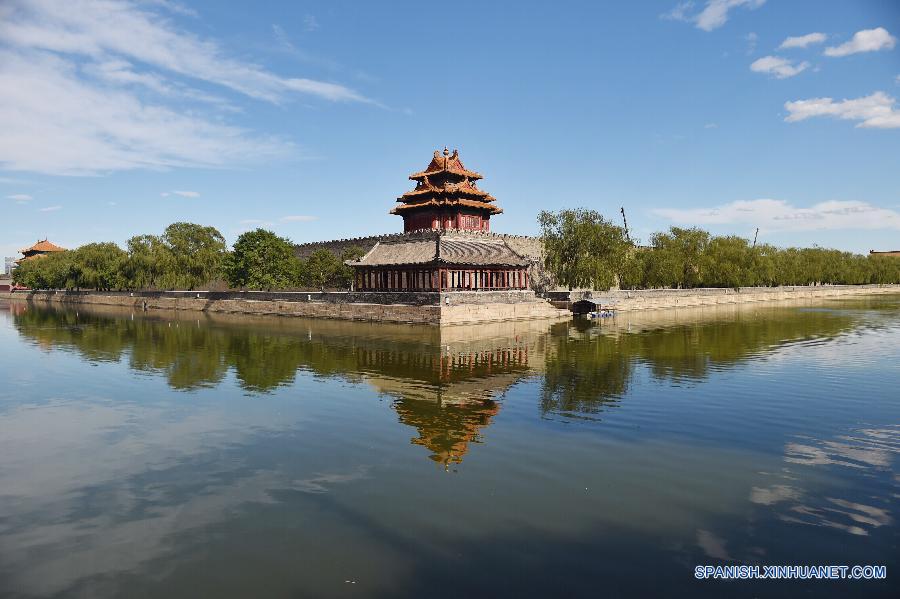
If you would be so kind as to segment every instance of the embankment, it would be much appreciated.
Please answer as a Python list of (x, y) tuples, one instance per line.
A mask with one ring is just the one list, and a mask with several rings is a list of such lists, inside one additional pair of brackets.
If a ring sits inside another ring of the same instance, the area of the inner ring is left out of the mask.
[(568, 317), (569, 313), (555, 308), (529, 291), (460, 292), (452, 293), (420, 292), (313, 292), (107, 292), (85, 291), (38, 291), (32, 292), (0, 293), (0, 298), (32, 302), (121, 306), (137, 310), (165, 310), (262, 315), (274, 315), (384, 322), (441, 325), (481, 323)]
[(276, 315), (363, 321), (444, 325), (566, 318), (574, 302), (589, 300), (596, 305), (626, 312), (797, 300), (814, 300), (863, 295), (900, 294), (900, 285), (866, 285), (862, 286), (828, 286), (763, 288), (612, 291), (600, 292), (578, 291), (552, 294), (553, 305), (535, 296), (532, 291), (454, 292), (315, 292), (133, 292), (51, 291), (0, 293), (0, 299), (69, 304), (86, 304), (120, 306), (138, 310), (165, 310), (262, 315)]
[(900, 285), (823, 285), (817, 286), (751, 287), (732, 289), (720, 288), (674, 289), (595, 291), (573, 291), (562, 294), (554, 293), (550, 295), (555, 306), (562, 307), (570, 307), (572, 303), (582, 300), (588, 300), (620, 312), (667, 309), (777, 301), (823, 299), (862, 295), (889, 294), (900, 294)]

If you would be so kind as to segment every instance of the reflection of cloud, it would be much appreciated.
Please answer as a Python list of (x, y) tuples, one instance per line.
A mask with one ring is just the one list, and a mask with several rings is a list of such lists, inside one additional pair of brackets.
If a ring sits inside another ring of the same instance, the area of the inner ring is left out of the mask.
[(819, 446), (796, 443), (789, 443), (786, 447), (785, 461), (798, 464), (811, 465), (822, 465), (829, 464), (856, 468), (877, 467), (889, 467), (892, 459), (892, 453), (896, 453), (897, 447), (882, 443), (879, 438), (892, 431), (888, 430), (864, 430), (859, 433), (870, 437), (839, 437), (840, 441), (826, 441), (820, 442)]
[[(17, 407), (2, 415), (4, 433), (0, 439), (0, 552), (5, 557), (0, 576), (27, 593), (46, 595), (60, 593), (85, 580), (125, 572), (175, 549), (175, 535), (226, 519), (240, 504), (272, 502), (266, 489), (294, 487), (273, 472), (241, 471), (239, 461), (234, 467), (233, 476), (224, 477), (218, 469), (207, 470), (207, 477), (193, 480), (199, 490), (185, 498), (178, 496), (179, 485), (158, 485), (162, 472), (176, 472), (187, 462), (211, 458), (261, 432), (289, 428), (290, 423), (269, 422), (265, 414), (256, 419), (238, 410), (207, 410), (175, 417), (166, 409), (126, 403), (111, 405), (98, 402), (77, 407), (69, 403)], [(102, 496), (103, 513), (85, 512), (85, 506), (97, 501)], [(319, 485), (335, 479), (333, 475), (322, 475)], [(122, 543), (127, 543), (128, 551), (122, 551)]]
[(367, 468), (362, 467), (351, 473), (345, 474), (318, 474), (314, 477), (301, 480), (294, 481), (291, 487), (295, 490), (311, 493), (324, 493), (328, 491), (328, 486), (350, 482), (367, 478)]
[[(820, 493), (811, 493), (795, 486), (778, 484), (767, 487), (754, 487), (750, 494), (750, 501), (758, 505), (775, 506), (780, 510), (776, 517), (785, 522), (830, 528), (858, 536), (867, 536), (870, 530), (893, 523), (888, 506), (882, 507), (830, 496), (822, 498)], [(840, 436), (837, 440), (811, 441), (804, 443), (788, 443), (785, 448), (785, 462), (803, 466), (830, 467), (843, 467), (861, 471), (890, 469), (895, 455), (900, 451), (900, 426), (877, 429), (862, 429), (851, 435)], [(883, 498), (871, 498), (875, 501), (883, 501)]]
[(725, 540), (706, 530), (697, 529), (697, 544), (704, 552), (707, 556), (714, 559), (731, 561), (732, 559), (725, 546)]
[(773, 505), (785, 501), (799, 498), (801, 493), (795, 488), (785, 485), (775, 485), (766, 488), (754, 487), (751, 489), (750, 502), (763, 505)]

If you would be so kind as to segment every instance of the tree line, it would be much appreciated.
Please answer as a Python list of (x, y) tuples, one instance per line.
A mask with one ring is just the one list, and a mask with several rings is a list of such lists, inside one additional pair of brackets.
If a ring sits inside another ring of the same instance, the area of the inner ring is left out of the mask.
[(715, 236), (701, 229), (673, 227), (667, 231), (653, 234), (646, 246), (633, 242), (623, 228), (611, 222), (596, 211), (585, 209), (568, 209), (555, 212), (542, 211), (538, 217), (544, 243), (544, 265), (558, 285), (573, 288), (608, 289), (616, 285), (626, 289), (720, 287), (730, 288), (758, 286), (837, 284), (900, 284), (900, 259), (888, 256), (863, 255), (823, 248), (780, 248), (767, 244), (756, 245), (739, 236)]
[(190, 290), (217, 285), (220, 280), (233, 289), (267, 290), (280, 289), (345, 289), (350, 287), (353, 272), (343, 261), (358, 258), (364, 251), (354, 247), (338, 256), (325, 249), (316, 250), (305, 261), (298, 258), (290, 241), (266, 230), (259, 229), (242, 234), (229, 252), (224, 238), (216, 228), (190, 223), (180, 222), (169, 225), (161, 235), (139, 235), (128, 239), (125, 250), (112, 242), (90, 243), (70, 251), (52, 253), (23, 262), (13, 271), (14, 283), (33, 289), (160, 290), (177, 289)]
[[(544, 267), (557, 285), (572, 288), (608, 289), (617, 285), (625, 289), (772, 286), (784, 285), (900, 283), (900, 259), (886, 256), (867, 256), (825, 248), (780, 248), (767, 244), (756, 245), (739, 236), (716, 236), (697, 228), (674, 228), (652, 235), (647, 246), (633, 242), (625, 230), (591, 209), (568, 209), (555, 212), (540, 212), (539, 219), (544, 247)], [(303, 261), (297, 257), (292, 242), (262, 228), (242, 234), (229, 252), (223, 236), (215, 228), (181, 222), (169, 225), (161, 235), (138, 235), (128, 240), (124, 250), (114, 243), (91, 243), (70, 251), (53, 253), (21, 263), (13, 273), (15, 283), (34, 289), (95, 289), (99, 290), (178, 289), (191, 290), (223, 284), (233, 289), (267, 290), (284, 289), (349, 289), (354, 273), (344, 262), (362, 256), (365, 250), (353, 247), (339, 256), (320, 248)]]

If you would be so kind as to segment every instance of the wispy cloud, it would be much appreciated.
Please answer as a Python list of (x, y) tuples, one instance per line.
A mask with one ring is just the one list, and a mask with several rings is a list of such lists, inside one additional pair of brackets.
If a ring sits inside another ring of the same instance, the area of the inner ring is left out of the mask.
[(745, 37), (747, 44), (747, 48), (746, 52), (748, 56), (755, 53), (757, 47), (758, 41), (758, 35), (754, 32), (749, 32)]
[(222, 167), (254, 160), (267, 160), (295, 152), (294, 145), (275, 136), (260, 135), (228, 123), (221, 113), (235, 110), (232, 101), (205, 90), (212, 86), (227, 95), (280, 104), (301, 96), (312, 96), (328, 102), (371, 102), (364, 95), (339, 83), (277, 74), (256, 63), (233, 57), (216, 41), (180, 28), (170, 13), (189, 14), (180, 4), (163, 1), (138, 3), (126, 0), (72, 0), (62, 3), (51, 0), (7, 0), (0, 11), (0, 119), (0, 168), (55, 174), (81, 175), (139, 168), (159, 169), (182, 166)]
[(691, 16), (689, 14), (692, 10), (694, 6), (694, 2), (690, 0), (685, 1), (677, 4), (669, 11), (660, 15), (660, 19), (687, 22), (691, 20)]
[(670, 11), (659, 16), (664, 19), (681, 21), (694, 23), (696, 27), (705, 31), (711, 31), (720, 27), (728, 21), (730, 10), (741, 7), (753, 10), (765, 4), (765, 0), (707, 0), (703, 9), (696, 13), (691, 14), (695, 3), (691, 1), (680, 2)]
[(778, 49), (784, 49), (805, 48), (811, 45), (820, 44), (827, 40), (827, 36), (823, 33), (816, 32), (800, 36), (788, 37), (779, 45)]
[(678, 209), (657, 209), (652, 212), (679, 224), (706, 225), (746, 224), (773, 231), (838, 230), (847, 229), (891, 229), (900, 230), (900, 212), (859, 201), (825, 201), (806, 208), (797, 207), (784, 200), (768, 199), (743, 200), (710, 208)]
[(12, 194), (5, 197), (8, 199), (13, 200), (20, 204), (29, 202), (34, 198), (27, 194)]
[(756, 72), (768, 74), (780, 79), (789, 78), (797, 75), (808, 68), (810, 66), (808, 62), (796, 62), (783, 58), (775, 56), (767, 56), (754, 61), (750, 66), (750, 70)]
[(891, 35), (886, 29), (879, 27), (878, 28), (867, 30), (862, 30), (855, 33), (851, 40), (840, 45), (826, 48), (824, 54), (831, 57), (841, 57), (858, 53), (869, 52), (892, 49), (896, 43), (896, 38)]
[(162, 192), (160, 195), (162, 197), (168, 197), (172, 195), (188, 198), (195, 198), (200, 197), (200, 193), (196, 191), (175, 190), (173, 191)]
[(304, 31), (311, 32), (319, 29), (320, 25), (316, 17), (309, 14), (304, 17), (303, 21)]
[(43, 212), (45, 213), (58, 211), (62, 209), (62, 206), (58, 205), (54, 205), (56, 206), (52, 206), (41, 208), (40, 207), (39, 212)]
[(292, 93), (308, 94), (334, 101), (367, 101), (359, 92), (338, 84), (303, 78), (279, 76), (256, 64), (231, 58), (216, 42), (175, 28), (171, 22), (144, 8), (123, 0), (94, 1), (90, 0), (70, 0), (62, 4), (53, 0), (14, 0), (6, 17), (0, 24), (0, 37), (9, 45), (83, 56), (90, 59), (112, 55), (136, 60), (164, 71), (223, 86), (251, 97), (277, 103)]
[(309, 222), (313, 221), (318, 220), (318, 216), (302, 215), (288, 215), (290, 216), (285, 216), (280, 219), (281, 222)]
[(900, 128), (900, 111), (895, 109), (895, 99), (883, 92), (879, 91), (868, 96), (855, 99), (846, 99), (836, 102), (831, 98), (817, 98), (788, 102), (784, 105), (789, 114), (784, 120), (788, 122), (796, 122), (815, 117), (830, 117), (845, 120), (854, 120), (860, 122), (855, 126), (863, 128), (879, 128), (883, 129)]

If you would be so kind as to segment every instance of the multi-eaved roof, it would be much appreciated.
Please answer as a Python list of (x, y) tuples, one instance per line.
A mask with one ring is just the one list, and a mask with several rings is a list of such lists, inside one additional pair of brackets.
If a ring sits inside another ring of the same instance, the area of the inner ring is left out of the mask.
[(24, 256), (16, 263), (20, 263), (30, 259), (37, 258), (50, 253), (66, 251), (66, 249), (56, 245), (46, 239), (40, 240), (30, 247), (20, 250), (20, 253)]
[(400, 205), (391, 210), (391, 214), (401, 214), (407, 211), (427, 207), (457, 207), (462, 206), (484, 211), (490, 214), (500, 214), (503, 210), (491, 203), (496, 200), (493, 196), (477, 187), (476, 181), (482, 178), (479, 173), (466, 169), (459, 158), (458, 151), (454, 150), (452, 155), (446, 147), (443, 152), (435, 151), (433, 159), (425, 170), (408, 176), (411, 180), (416, 181), (416, 188), (397, 198)]
[(347, 262), (353, 266), (441, 265), (526, 267), (532, 261), (513, 250), (502, 236), (485, 233), (479, 233), (456, 231), (436, 231), (420, 231), (380, 241), (367, 253), (358, 260)]
[(27, 255), (30, 253), (41, 253), (65, 251), (65, 248), (60, 247), (45, 239), (44, 240), (40, 240), (30, 247), (20, 250), (20, 253)]

